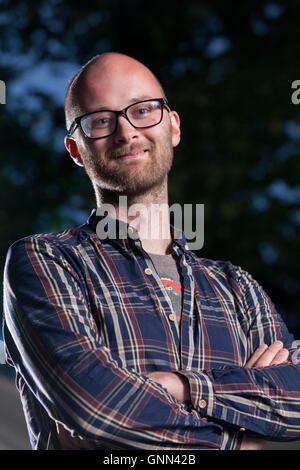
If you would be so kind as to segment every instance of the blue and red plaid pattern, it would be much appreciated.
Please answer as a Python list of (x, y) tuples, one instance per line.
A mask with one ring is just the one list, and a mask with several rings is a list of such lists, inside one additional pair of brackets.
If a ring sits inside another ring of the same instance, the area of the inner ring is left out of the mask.
[[(16, 369), (16, 382), (21, 395), (33, 449), (59, 448), (59, 427), (81, 442), (102, 449), (238, 449), (243, 435), (242, 429), (268, 440), (286, 440), (300, 438), (300, 366), (290, 362), (264, 368), (245, 368), (246, 361), (261, 343), (269, 344), (279, 338), (290, 349), (293, 339), (265, 292), (248, 273), (230, 263), (199, 258), (188, 248), (184, 234), (173, 242), (173, 248), (180, 261), (182, 280), (183, 309), (180, 324), (170, 320), (172, 305), (167, 292), (150, 258), (143, 249), (139, 239), (98, 239), (95, 226), (99, 220), (94, 211), (85, 225), (58, 233), (32, 235), (13, 243), (8, 252), (4, 280), (4, 333), (8, 362)], [(190, 382), (191, 404), (181, 404), (163, 387), (145, 375), (156, 370), (181, 372)]]

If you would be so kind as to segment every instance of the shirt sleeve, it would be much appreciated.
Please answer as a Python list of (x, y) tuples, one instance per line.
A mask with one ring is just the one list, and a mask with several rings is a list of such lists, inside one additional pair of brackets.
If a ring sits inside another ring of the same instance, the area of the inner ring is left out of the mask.
[[(290, 359), (286, 363), (261, 368), (247, 368), (243, 366), (226, 366), (221, 368), (204, 371), (180, 371), (189, 379), (192, 405), (203, 415), (213, 420), (270, 440), (284, 441), (300, 439), (300, 366), (292, 362), (290, 353)], [(235, 268), (231, 279), (232, 287), (237, 298), (237, 308), (241, 311), (249, 326), (247, 332), (248, 360), (259, 345), (264, 343), (269, 345), (276, 340), (281, 340), (286, 348), (293, 352), (294, 340), (269, 298), (260, 285), (247, 273), (239, 268)]]
[(161, 386), (150, 379), (122, 366), (121, 360), (104, 345), (90, 310), (89, 302), (82, 284), (83, 278), (78, 268), (62, 251), (59, 244), (47, 242), (37, 236), (20, 240), (11, 247), (8, 253), (4, 278), (5, 341), (14, 366), (23, 377), (28, 386), (52, 419), (66, 427), (73, 435), (98, 442), (106, 448), (179, 449), (219, 448), (223, 430), (221, 425), (207, 423), (197, 412), (190, 412)]

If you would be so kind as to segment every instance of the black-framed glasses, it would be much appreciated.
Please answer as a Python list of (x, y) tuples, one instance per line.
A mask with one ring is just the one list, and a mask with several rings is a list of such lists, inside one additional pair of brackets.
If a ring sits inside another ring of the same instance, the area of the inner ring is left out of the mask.
[(121, 111), (105, 110), (91, 112), (78, 117), (74, 120), (67, 132), (67, 136), (71, 136), (78, 126), (83, 130), (84, 135), (90, 139), (99, 139), (107, 137), (111, 135), (116, 131), (118, 123), (118, 118), (120, 115), (124, 115), (130, 124), (136, 128), (149, 128), (157, 125), (162, 121), (164, 105), (166, 106), (169, 113), (170, 110), (166, 98), (158, 98), (156, 99), (150, 99), (134, 103), (128, 106)]

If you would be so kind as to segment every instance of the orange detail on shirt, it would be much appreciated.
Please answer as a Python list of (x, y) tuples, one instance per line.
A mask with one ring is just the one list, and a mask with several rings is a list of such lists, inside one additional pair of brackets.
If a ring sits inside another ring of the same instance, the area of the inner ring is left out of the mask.
[(177, 291), (182, 291), (182, 290), (181, 286), (172, 280), (167, 278), (162, 278), (162, 281), (165, 287), (169, 286), (173, 289)]

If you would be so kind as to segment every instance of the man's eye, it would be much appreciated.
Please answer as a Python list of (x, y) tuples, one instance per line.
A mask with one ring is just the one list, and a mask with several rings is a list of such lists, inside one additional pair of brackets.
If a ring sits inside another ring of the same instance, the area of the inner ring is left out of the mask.
[(104, 118), (100, 118), (93, 120), (92, 124), (91, 122), (91, 127), (95, 128), (100, 127), (108, 126), (111, 122), (113, 120), (109, 117), (102, 117)]
[(150, 114), (154, 110), (152, 106), (148, 105), (149, 106), (145, 106), (139, 107), (137, 108), (132, 110), (134, 116), (137, 117), (145, 117)]
[(140, 115), (148, 113), (150, 110), (150, 109), (145, 108), (141, 108), (137, 110), (138, 114), (142, 114)]

